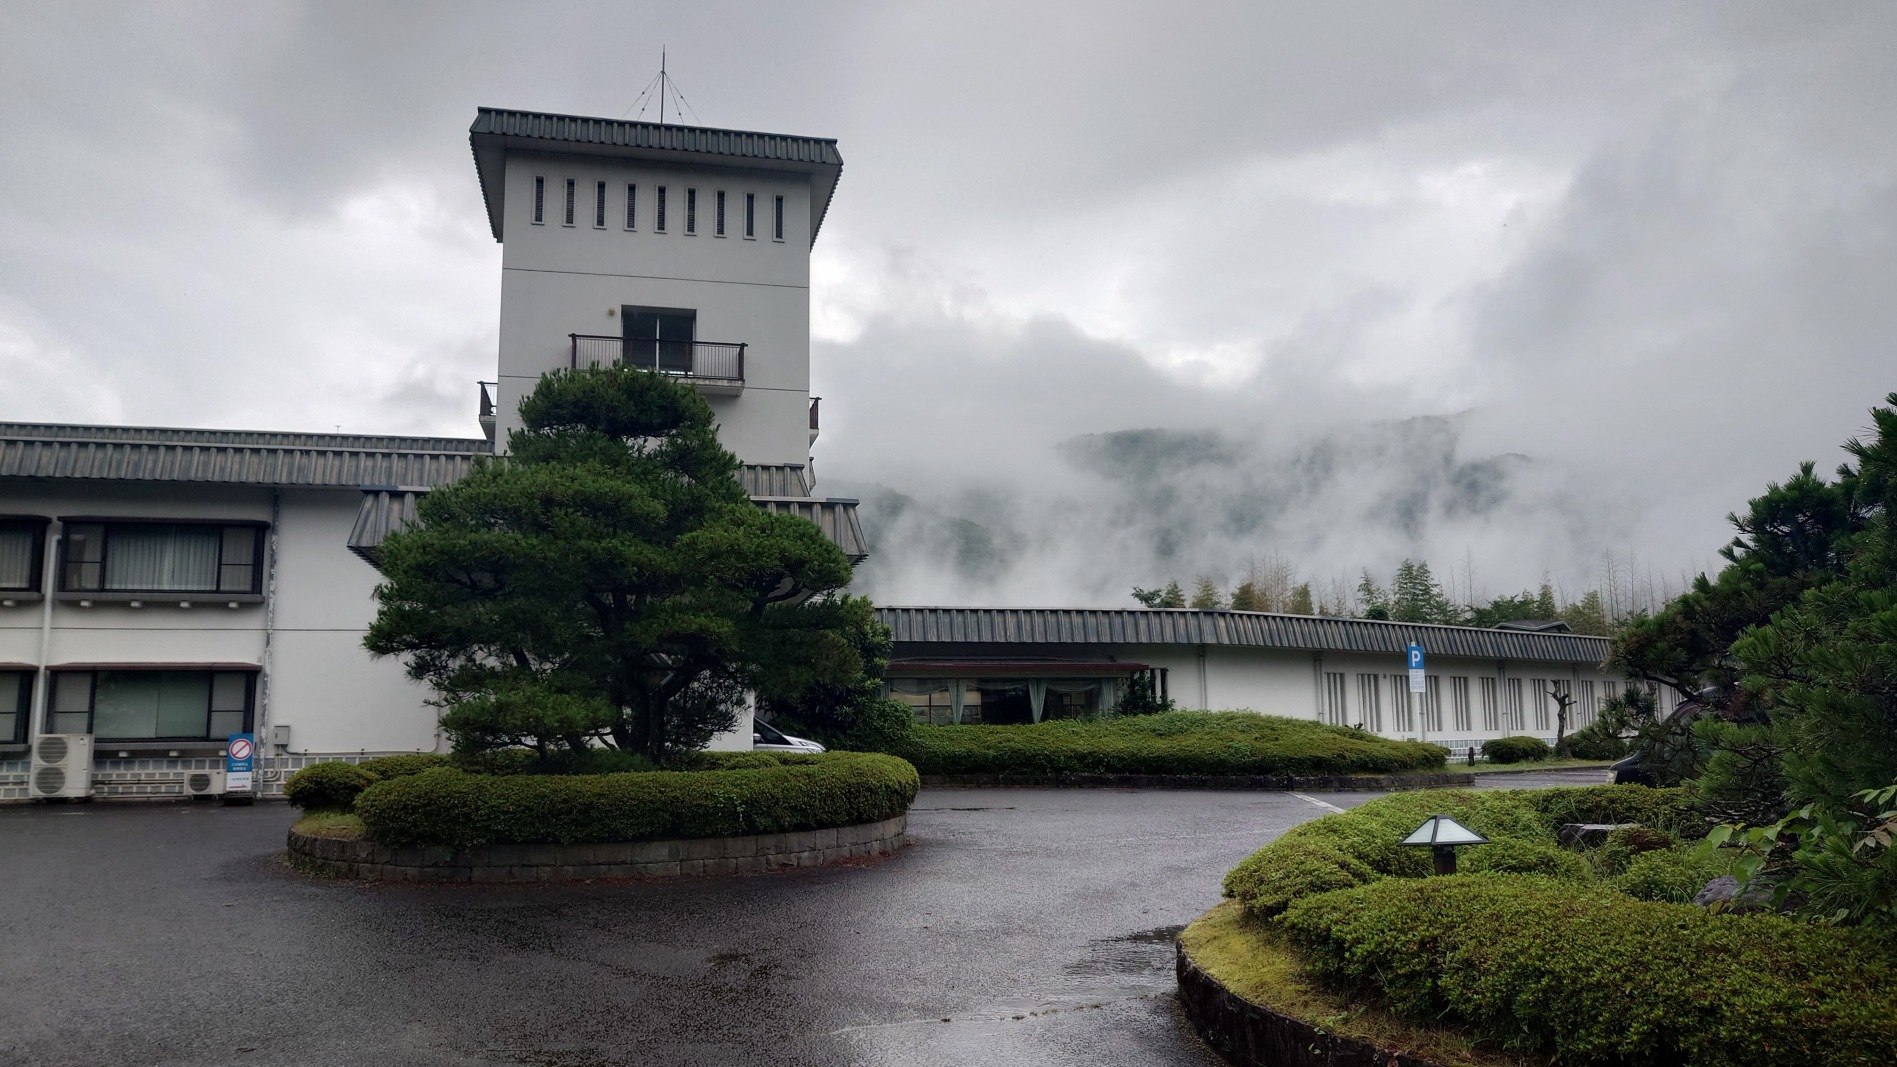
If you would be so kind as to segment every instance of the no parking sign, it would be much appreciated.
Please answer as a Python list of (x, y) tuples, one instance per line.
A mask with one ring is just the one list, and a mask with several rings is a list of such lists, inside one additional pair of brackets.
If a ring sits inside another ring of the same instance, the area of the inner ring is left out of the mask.
[(225, 790), (230, 793), (246, 793), (252, 791), (252, 782), (255, 746), (254, 735), (245, 733), (229, 735), (227, 745)]

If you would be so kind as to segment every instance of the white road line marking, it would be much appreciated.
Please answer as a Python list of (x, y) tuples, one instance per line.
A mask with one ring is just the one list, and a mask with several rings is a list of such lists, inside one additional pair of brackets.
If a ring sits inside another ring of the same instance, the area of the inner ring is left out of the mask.
[(1331, 812), (1343, 812), (1345, 809), (1308, 795), (1302, 793), (1292, 792), (1290, 795)]

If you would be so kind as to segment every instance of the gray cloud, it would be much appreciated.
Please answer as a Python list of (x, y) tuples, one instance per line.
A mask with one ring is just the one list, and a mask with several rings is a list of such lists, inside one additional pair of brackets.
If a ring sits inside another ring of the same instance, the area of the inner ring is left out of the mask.
[[(14, 5), (0, 41), (0, 417), (473, 434), (473, 380), (492, 376), (498, 264), (468, 160), (464, 129), (478, 103), (617, 116), (649, 77), (661, 44), (704, 124), (836, 135), (849, 163), (817, 254), (815, 375), (827, 409), (817, 460), (826, 488), (887, 486), (865, 508), (900, 543), (948, 548), (887, 555), (865, 576), (906, 597), (1094, 600), (1119, 596), (1128, 576), (1236, 566), (1250, 552), (1285, 551), (1318, 575), (1424, 552), (1441, 561), (1474, 555), (1497, 592), (1551, 573), (1575, 586), (1610, 546), (1671, 572), (1707, 557), (1726, 537), (1719, 517), (1805, 457), (1829, 464), (1892, 381), (1897, 239), (1896, 14), (1886, 5), (1167, 4), (1025, 5), (994, 2), (914, 5), (336, 4)], [(1185, 448), (1176, 465), (1137, 476), (1105, 459)], [(986, 571), (927, 564), (984, 556)]]

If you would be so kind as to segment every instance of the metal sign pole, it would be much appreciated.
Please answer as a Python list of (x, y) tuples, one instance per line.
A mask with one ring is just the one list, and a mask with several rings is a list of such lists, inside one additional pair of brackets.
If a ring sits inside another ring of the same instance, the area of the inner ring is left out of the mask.
[(1413, 641), (1408, 644), (1407, 650), (1410, 702), (1413, 713), (1417, 716), (1416, 720), (1419, 740), (1427, 741), (1428, 727), (1427, 715), (1428, 711), (1426, 701), (1419, 699), (1419, 694), (1424, 694), (1426, 690), (1426, 683), (1424, 651), (1421, 644)]

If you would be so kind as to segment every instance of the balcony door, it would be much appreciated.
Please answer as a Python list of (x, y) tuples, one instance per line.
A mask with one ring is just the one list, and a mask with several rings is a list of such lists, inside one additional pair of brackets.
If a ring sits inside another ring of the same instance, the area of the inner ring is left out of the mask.
[(687, 309), (623, 306), (622, 311), (625, 358), (629, 364), (643, 368), (688, 375), (693, 373), (693, 360), (696, 310)]

